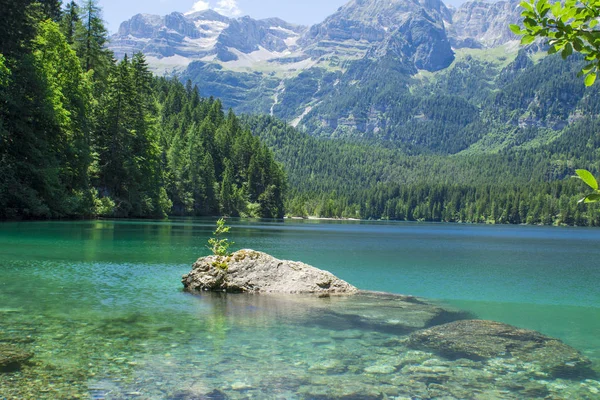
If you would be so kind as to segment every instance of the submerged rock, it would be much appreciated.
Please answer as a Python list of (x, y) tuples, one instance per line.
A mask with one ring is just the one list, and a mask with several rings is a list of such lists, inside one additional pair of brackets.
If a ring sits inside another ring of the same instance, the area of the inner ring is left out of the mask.
[(431, 350), (447, 358), (454, 359), (464, 358), (481, 361), (494, 358), (513, 358), (521, 362), (536, 364), (543, 370), (555, 377), (577, 377), (593, 375), (590, 361), (576, 350), (556, 339), (551, 338), (534, 331), (518, 328), (505, 324), (493, 321), (477, 320), (462, 320), (411, 333), (407, 345), (412, 348)]
[(14, 371), (20, 369), (21, 364), (33, 357), (33, 353), (22, 350), (21, 348), (13, 345), (7, 344), (0, 344), (0, 372), (7, 372)]
[(448, 306), (442, 306), (436, 303), (418, 297), (375, 292), (362, 291), (347, 301), (342, 300), (328, 304), (320, 319), (315, 321), (338, 330), (345, 329), (356, 329), (397, 334), (407, 334), (414, 331), (457, 320), (474, 318), (471, 314)]
[(353, 294), (357, 292), (357, 288), (327, 272), (303, 263), (277, 259), (265, 253), (252, 250), (240, 250), (226, 257), (212, 256), (202, 257), (195, 262), (191, 272), (183, 276), (182, 283), (187, 291), (214, 291), (264, 293), (305, 293), (328, 294)]

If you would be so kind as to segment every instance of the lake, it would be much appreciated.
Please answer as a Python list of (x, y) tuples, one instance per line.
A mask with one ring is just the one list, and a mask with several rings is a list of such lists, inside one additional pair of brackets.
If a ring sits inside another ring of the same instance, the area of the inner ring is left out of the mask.
[[(35, 353), (32, 363), (18, 371), (0, 374), (0, 398), (171, 398), (175, 399), (262, 398), (286, 399), (307, 398), (436, 398), (435, 392), (450, 398), (464, 398), (465, 393), (483, 393), (481, 398), (538, 398), (541, 394), (591, 399), (599, 397), (600, 383), (550, 379), (541, 375), (526, 380), (544, 386), (543, 390), (524, 392), (489, 384), (472, 389), (426, 380), (408, 389), (399, 372), (413, 373), (417, 367), (458, 372), (457, 366), (432, 356), (408, 363), (406, 354), (416, 358), (415, 352), (399, 353), (392, 346), (404, 346), (398, 335), (352, 327), (349, 321), (325, 321), (321, 303), (242, 295), (190, 295), (182, 292), (181, 277), (198, 257), (209, 254), (206, 244), (216, 221), (208, 219), (175, 219), (164, 221), (13, 222), (0, 224), (0, 342), (12, 342)], [(253, 248), (283, 259), (299, 260), (328, 271), (362, 289), (420, 296), (472, 313), (479, 318), (496, 320), (551, 335), (578, 349), (600, 369), (600, 229), (524, 226), (498, 226), (379, 222), (291, 220), (281, 221), (229, 220), (234, 249)], [(477, 373), (495, 374), (490, 365), (469, 366)], [(352, 300), (329, 300), (335, 306), (352, 307)], [(365, 299), (368, 308), (378, 308), (379, 299)]]

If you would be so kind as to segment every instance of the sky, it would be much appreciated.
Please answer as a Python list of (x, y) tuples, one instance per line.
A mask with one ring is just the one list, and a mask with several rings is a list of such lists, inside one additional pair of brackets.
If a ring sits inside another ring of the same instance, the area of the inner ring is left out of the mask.
[[(350, 0), (198, 0), (97, 0), (104, 12), (104, 19), (109, 32), (114, 34), (119, 28), (120, 24), (137, 14), (150, 14), (165, 15), (174, 11), (185, 12), (195, 10), (199, 11), (211, 8), (224, 15), (231, 17), (239, 17), (248, 15), (256, 19), (278, 17), (287, 22), (304, 25), (311, 25), (321, 22)], [(466, 0), (445, 0), (444, 3), (457, 6)]]
[(248, 15), (257, 19), (272, 17), (278, 17), (288, 22), (297, 24), (310, 25), (320, 22), (333, 13), (348, 0), (202, 0), (198, 1), (192, 0), (98, 0), (99, 5), (103, 8), (103, 15), (110, 33), (115, 33), (118, 29), (120, 23), (139, 13), (145, 13), (163, 15), (176, 11), (181, 12), (211, 8), (226, 16), (241, 16)]
[[(99, 4), (103, 8), (104, 18), (110, 33), (115, 33), (122, 22), (129, 19), (134, 15), (142, 13), (165, 15), (175, 11), (184, 13), (193, 10), (201, 10), (211, 8), (224, 15), (236, 17), (248, 15), (256, 19), (272, 17), (278, 17), (288, 22), (305, 25), (310, 25), (321, 22), (349, 0), (198, 0), (99, 0)], [(446, 0), (444, 3), (458, 5), (465, 0)]]

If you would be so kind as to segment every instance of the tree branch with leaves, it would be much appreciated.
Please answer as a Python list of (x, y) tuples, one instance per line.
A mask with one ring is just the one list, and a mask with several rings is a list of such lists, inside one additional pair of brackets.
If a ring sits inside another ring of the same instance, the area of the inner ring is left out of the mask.
[(589, 187), (593, 189), (593, 192), (587, 195), (578, 202), (580, 203), (594, 203), (600, 201), (600, 194), (599, 185), (597, 181), (593, 175), (589, 171), (581, 169), (577, 169), (576, 172), (577, 176), (586, 183)]
[(530, 0), (521, 2), (520, 6), (524, 9), (522, 13), (524, 29), (514, 24), (510, 25), (511, 31), (516, 34), (522, 36), (521, 45), (531, 44), (536, 38), (547, 38), (549, 47), (548, 54), (560, 53), (564, 60), (575, 52), (582, 54), (588, 63), (580, 72), (580, 76), (585, 76), (584, 84), (589, 87), (595, 83), (600, 66), (600, 30), (596, 29), (600, 16), (600, 0), (566, 0), (563, 5), (560, 1), (551, 4), (548, 0)]
[[(578, 75), (584, 78), (584, 86), (591, 86), (595, 83), (600, 67), (600, 32), (597, 28), (600, 17), (600, 0), (568, 0), (563, 3), (559, 1), (551, 3), (547, 0), (526, 0), (519, 4), (524, 9), (522, 13), (524, 29), (514, 24), (510, 25), (511, 32), (521, 36), (521, 45), (528, 45), (538, 38), (546, 38), (549, 46), (548, 54), (560, 53), (564, 60), (576, 52), (582, 54), (587, 62)], [(589, 170), (579, 169), (575, 171), (578, 177), (595, 191), (582, 198), (579, 203), (592, 203), (600, 201), (600, 193), (597, 181)]]

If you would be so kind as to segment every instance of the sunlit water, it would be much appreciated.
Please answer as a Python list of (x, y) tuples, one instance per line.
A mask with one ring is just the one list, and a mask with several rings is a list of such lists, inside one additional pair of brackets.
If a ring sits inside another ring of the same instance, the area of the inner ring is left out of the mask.
[[(422, 359), (402, 346), (403, 335), (351, 325), (353, 321), (327, 320), (327, 302), (354, 301), (347, 299), (314, 299), (306, 300), (237, 295), (190, 295), (183, 292), (180, 279), (198, 257), (209, 254), (205, 245), (215, 221), (181, 219), (170, 221), (121, 221), (0, 223), (0, 342), (14, 342), (36, 353), (31, 364), (16, 372), (0, 374), (0, 398), (208, 398), (324, 398), (478, 398), (535, 398), (553, 394), (554, 398), (600, 398), (600, 385), (588, 380), (586, 384), (538, 379), (551, 390), (522, 392), (496, 378), (480, 387), (460, 387), (460, 379), (452, 389), (412, 375), (417, 367), (463, 371), (466, 366), (455, 366), (432, 356)], [(300, 260), (329, 271), (362, 289), (415, 295), (435, 299), (475, 314), (479, 318), (497, 320), (557, 337), (589, 357), (597, 370), (600, 359), (600, 229), (428, 224), (291, 221), (281, 222), (234, 221), (231, 236), (238, 248), (254, 248), (284, 259)], [(489, 368), (478, 366), (473, 373), (500, 373)], [(378, 308), (378, 299), (373, 299), (368, 307)]]

